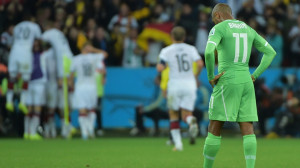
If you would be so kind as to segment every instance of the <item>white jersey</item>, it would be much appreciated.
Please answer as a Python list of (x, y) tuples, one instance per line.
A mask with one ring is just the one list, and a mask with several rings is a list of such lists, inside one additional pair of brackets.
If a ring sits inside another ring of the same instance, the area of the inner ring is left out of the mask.
[(13, 34), (13, 43), (12, 50), (22, 50), (26, 52), (27, 51), (32, 51), (33, 43), (34, 45), (34, 40), (40, 38), (41, 36), (41, 31), (40, 27), (36, 23), (28, 21), (24, 21), (22, 22), (21, 22), (14, 27)]
[(63, 58), (64, 54), (66, 56), (73, 56), (73, 55), (70, 48), (68, 41), (65, 36), (60, 30), (54, 28), (49, 30), (48, 30), (44, 32), (42, 36), (42, 40), (46, 41), (46, 42), (50, 43), (55, 52), (56, 56), (56, 58)]
[(55, 51), (51, 48), (43, 52), (43, 58), (44, 56), (47, 63), (46, 66), (47, 78), (49, 82), (56, 82), (57, 78), (56, 67), (56, 60), (54, 52)]
[(197, 60), (201, 59), (200, 55), (198, 54), (197, 49), (193, 46), (183, 43), (176, 43), (162, 49), (162, 50), (159, 55), (160, 60), (165, 61), (168, 65), (170, 69), (169, 76), (169, 82), (174, 81), (190, 81), (195, 82), (195, 77), (193, 71), (193, 62), (197, 61)]
[(77, 76), (76, 81), (75, 90), (76, 88), (76, 86), (83, 85), (96, 85), (96, 80), (97, 70), (100, 70), (104, 68), (103, 62), (104, 56), (103, 54), (94, 54), (91, 53), (87, 54), (80, 54), (74, 57), (72, 63), (71, 68), (71, 72), (75, 72)]

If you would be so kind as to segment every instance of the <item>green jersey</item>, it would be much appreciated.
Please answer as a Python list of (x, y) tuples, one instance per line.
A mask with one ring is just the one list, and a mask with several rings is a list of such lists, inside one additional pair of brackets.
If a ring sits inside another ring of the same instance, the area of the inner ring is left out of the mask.
[(253, 29), (243, 22), (238, 20), (226, 20), (214, 26), (210, 31), (205, 53), (206, 64), (208, 75), (208, 79), (211, 80), (214, 78), (214, 70), (215, 60), (214, 53), (217, 49), (218, 57), (218, 69), (219, 73), (224, 72), (225, 70), (225, 74), (220, 78), (220, 81), (225, 81), (229, 80), (230, 82), (235, 84), (248, 82), (252, 80), (249, 71), (249, 62), (252, 46), (258, 49), (259, 51), (264, 53), (264, 56), (259, 66), (253, 74), (256, 79), (270, 64), (276, 54), (274, 50), (263, 37), (262, 37)]

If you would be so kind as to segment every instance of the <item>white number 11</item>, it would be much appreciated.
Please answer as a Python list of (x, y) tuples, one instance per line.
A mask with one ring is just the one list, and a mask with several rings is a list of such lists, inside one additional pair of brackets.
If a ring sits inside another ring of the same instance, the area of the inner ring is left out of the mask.
[(242, 63), (245, 63), (247, 60), (248, 47), (247, 42), (247, 33), (233, 33), (233, 37), (235, 37), (235, 57), (234, 61), (235, 63), (238, 62), (239, 58), (240, 50), (240, 38), (243, 38), (243, 45), (244, 43), (243, 52), (243, 56)]

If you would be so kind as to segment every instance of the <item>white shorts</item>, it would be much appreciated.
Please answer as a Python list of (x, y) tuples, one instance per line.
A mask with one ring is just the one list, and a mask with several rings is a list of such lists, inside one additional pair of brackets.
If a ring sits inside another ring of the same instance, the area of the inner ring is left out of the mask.
[(97, 106), (97, 90), (96, 85), (79, 85), (81, 86), (76, 86), (75, 88), (73, 100), (73, 108), (76, 109), (89, 109), (87, 110), (95, 109)]
[(27, 105), (32, 106), (41, 106), (45, 105), (45, 96), (46, 98), (45, 91), (45, 84), (44, 82), (40, 82), (30, 81), (28, 85), (27, 99), (26, 101)]
[(46, 103), (47, 107), (54, 109), (54, 108), (58, 107), (58, 85), (56, 81), (51, 81), (53, 82), (48, 82), (46, 85), (46, 98), (47, 102)]
[(195, 104), (196, 98), (196, 88), (194, 84), (189, 84), (187, 83), (183, 85), (184, 84), (179, 84), (176, 83), (172, 84), (168, 84), (167, 96), (167, 100), (168, 108), (173, 110), (178, 111), (180, 108), (193, 112)]
[(19, 73), (21, 74), (23, 79), (29, 82), (32, 71), (32, 62), (33, 56), (31, 51), (29, 49), (29, 51), (18, 49), (12, 49), (12, 50), (10, 53), (8, 61), (8, 70), (11, 77), (16, 78)]

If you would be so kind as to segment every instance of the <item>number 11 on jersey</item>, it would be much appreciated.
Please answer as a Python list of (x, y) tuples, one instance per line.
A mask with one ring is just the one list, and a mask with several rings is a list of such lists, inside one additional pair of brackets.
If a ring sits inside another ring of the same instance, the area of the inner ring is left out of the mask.
[(235, 38), (235, 57), (234, 61), (235, 63), (238, 62), (240, 53), (240, 38), (243, 38), (243, 45), (244, 43), (243, 52), (243, 56), (242, 63), (245, 63), (247, 60), (248, 47), (247, 40), (248, 42), (247, 37), (247, 33), (233, 33), (233, 37)]

